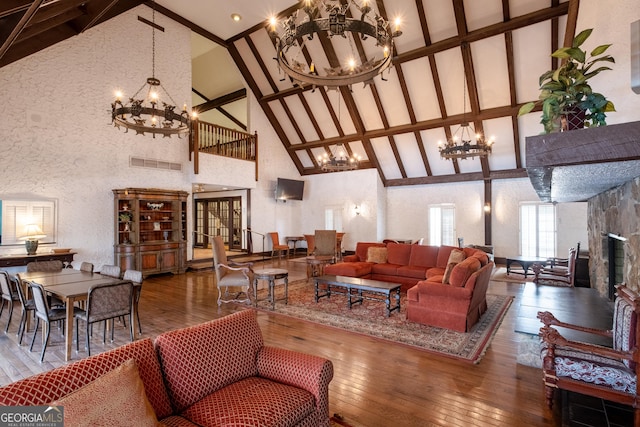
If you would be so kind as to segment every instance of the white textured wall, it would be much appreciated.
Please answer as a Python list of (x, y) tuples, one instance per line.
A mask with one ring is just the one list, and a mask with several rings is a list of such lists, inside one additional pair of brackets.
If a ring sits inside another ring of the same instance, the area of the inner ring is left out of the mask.
[[(98, 266), (113, 262), (113, 199), (111, 189), (125, 187), (151, 187), (190, 191), (188, 148), (186, 140), (155, 138), (122, 133), (110, 125), (110, 106), (115, 88), (119, 88), (131, 96), (151, 74), (151, 28), (137, 20), (138, 13), (151, 20), (151, 9), (141, 6), (121, 16), (36, 54), (0, 69), (0, 133), (3, 138), (0, 159), (0, 197), (17, 193), (35, 197), (54, 198), (58, 200), (58, 247), (72, 247), (78, 254), (75, 259), (90, 260)], [(191, 98), (190, 30), (157, 13), (156, 22), (167, 30), (163, 33), (156, 31), (156, 76), (180, 106)], [(129, 167), (129, 155), (183, 163), (184, 173)], [(10, 248), (2, 247), (3, 252), (24, 252), (24, 247)], [(49, 247), (41, 247), (40, 251), (48, 251)]]

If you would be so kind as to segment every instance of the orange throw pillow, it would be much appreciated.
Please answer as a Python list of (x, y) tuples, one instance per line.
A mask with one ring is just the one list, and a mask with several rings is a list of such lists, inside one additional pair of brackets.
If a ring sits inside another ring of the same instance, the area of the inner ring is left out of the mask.
[(464, 260), (466, 256), (463, 250), (453, 249), (450, 254), (444, 274), (442, 280), (442, 284), (449, 284), (450, 275), (453, 269), (456, 265)]
[(367, 253), (367, 258), (366, 262), (381, 263), (387, 263), (387, 247), (369, 247)]
[(155, 413), (148, 400), (134, 359), (130, 359), (118, 367), (110, 371), (88, 384), (56, 401), (49, 404), (51, 406), (64, 406), (64, 424), (68, 426), (92, 426), (126, 427), (131, 426), (161, 426), (156, 417)]

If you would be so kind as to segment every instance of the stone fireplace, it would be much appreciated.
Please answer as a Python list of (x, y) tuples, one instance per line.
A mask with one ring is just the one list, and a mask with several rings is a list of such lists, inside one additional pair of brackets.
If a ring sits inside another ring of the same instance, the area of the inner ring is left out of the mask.
[(592, 197), (588, 202), (588, 226), (590, 257), (590, 267), (591, 287), (597, 289), (600, 295), (609, 299), (614, 285), (623, 281), (632, 289), (640, 292), (640, 176), (622, 185)]

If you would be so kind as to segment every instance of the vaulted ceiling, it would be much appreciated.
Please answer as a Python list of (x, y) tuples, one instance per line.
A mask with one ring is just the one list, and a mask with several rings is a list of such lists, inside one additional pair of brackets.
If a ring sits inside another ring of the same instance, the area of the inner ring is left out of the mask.
[[(574, 36), (580, 0), (376, 0), (379, 15), (389, 19), (401, 18), (403, 35), (395, 40), (392, 70), (365, 87), (361, 84), (332, 90), (297, 86), (278, 69), (274, 42), (268, 31), (267, 17), (274, 13), (286, 18), (299, 4), (290, 0), (254, 1), (158, 0), (155, 9), (191, 28), (196, 33), (226, 48), (265, 113), (301, 175), (322, 173), (316, 157), (343, 144), (348, 151), (363, 157), (362, 168), (376, 168), (383, 184), (388, 186), (525, 177), (524, 150), (525, 137), (542, 132), (537, 112), (518, 119), (517, 114), (520, 105), (538, 97), (538, 76), (554, 65), (549, 54)], [(140, 4), (153, 5), (139, 0), (3, 0), (0, 5), (0, 67), (82, 32)], [(438, 143), (450, 137), (464, 120), (470, 122), (478, 132), (495, 136), (493, 152), (489, 157), (451, 161), (440, 158)], [(336, 67), (345, 51), (342, 38), (322, 36), (305, 43), (304, 60), (319, 67)], [(357, 42), (354, 48), (361, 57), (371, 59), (373, 53)], [(244, 18), (239, 25), (231, 22), (230, 13), (238, 13)]]

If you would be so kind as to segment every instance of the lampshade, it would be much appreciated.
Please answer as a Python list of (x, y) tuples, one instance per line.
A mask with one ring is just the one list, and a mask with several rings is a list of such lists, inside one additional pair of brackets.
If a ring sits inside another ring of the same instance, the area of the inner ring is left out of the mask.
[(22, 240), (37, 240), (37, 239), (46, 237), (39, 225), (35, 224), (30, 224), (25, 226), (25, 230), (24, 235), (19, 238)]

